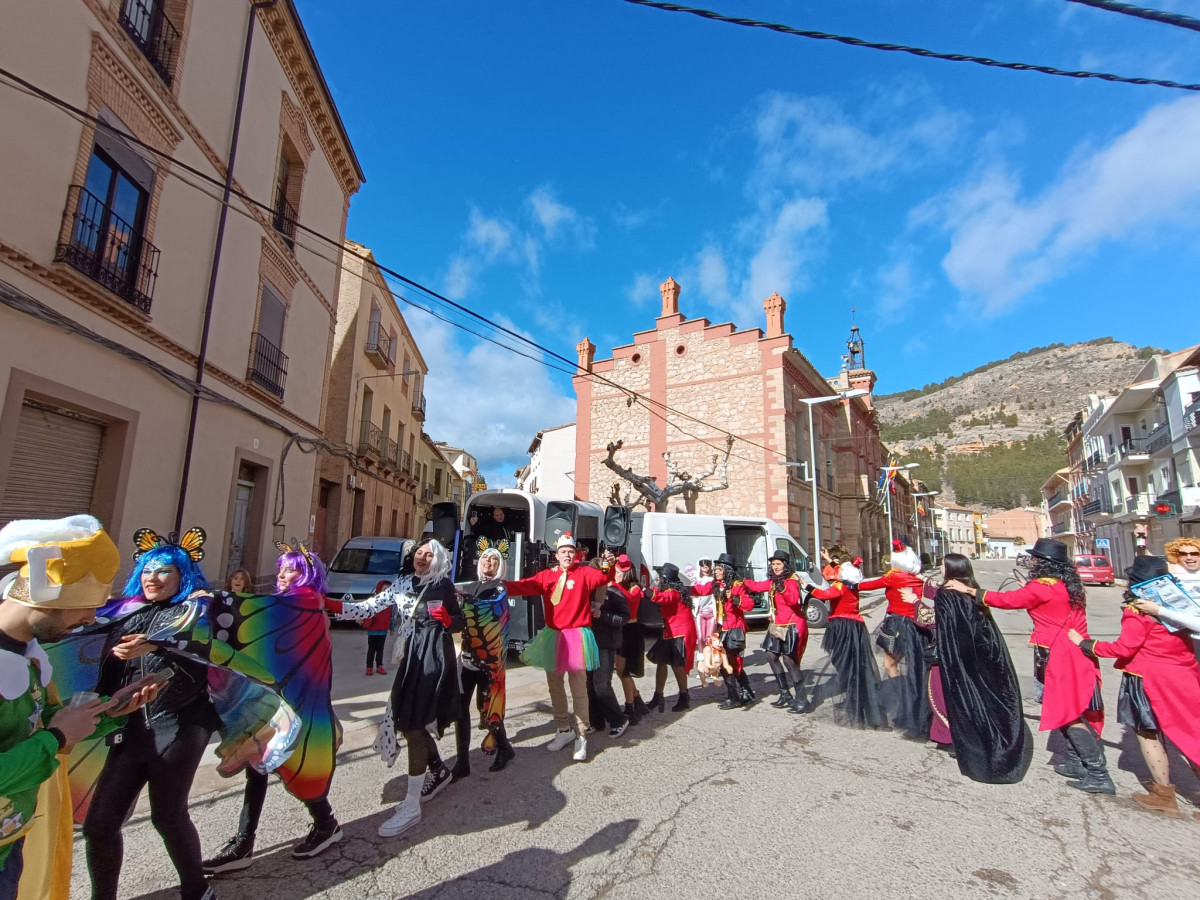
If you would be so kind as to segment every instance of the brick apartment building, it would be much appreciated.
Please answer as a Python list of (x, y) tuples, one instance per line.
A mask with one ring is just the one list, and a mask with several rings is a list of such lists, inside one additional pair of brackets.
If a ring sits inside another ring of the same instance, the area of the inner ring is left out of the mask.
[[(663, 308), (652, 329), (635, 333), (631, 343), (613, 348), (610, 359), (595, 360), (595, 345), (585, 337), (578, 347), (576, 442), (574, 473), (576, 498), (606, 504), (619, 477), (603, 465), (609, 442), (624, 441), (615, 461), (665, 485), (669, 475), (662, 454), (668, 450), (677, 466), (695, 475), (710, 470), (714, 454), (723, 453), (726, 433), (737, 435), (728, 463), (729, 488), (697, 495), (695, 512), (772, 517), (807, 547), (812, 547), (812, 488), (800, 467), (780, 464), (802, 462), (817, 475), (821, 543), (843, 542), (863, 555), (868, 571), (875, 570), (887, 549), (886, 509), (876, 502), (876, 481), (887, 458), (870, 399), (876, 375), (862, 365), (861, 351), (837, 377), (827, 380), (794, 345), (784, 326), (785, 299), (774, 293), (763, 302), (767, 329), (738, 330), (732, 323), (712, 324), (705, 318), (689, 319), (679, 312), (680, 286), (671, 278), (661, 285)], [(812, 405), (816, 460), (810, 459), (808, 400), (854, 389), (867, 390), (867, 395)], [(893, 511), (895, 534), (905, 534), (908, 482), (900, 477)]]

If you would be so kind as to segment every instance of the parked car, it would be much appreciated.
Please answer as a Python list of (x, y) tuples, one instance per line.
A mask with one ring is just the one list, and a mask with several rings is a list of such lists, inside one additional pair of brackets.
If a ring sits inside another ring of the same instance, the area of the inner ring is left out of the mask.
[(1099, 555), (1080, 555), (1075, 558), (1075, 565), (1082, 582), (1110, 586), (1114, 583), (1114, 572), (1110, 562), (1106, 557)]
[(383, 580), (392, 581), (398, 576), (404, 558), (405, 544), (413, 542), (400, 538), (379, 536), (362, 536), (349, 539), (338, 552), (328, 567), (327, 576), (327, 596), (333, 599), (340, 599), (349, 592), (354, 601), (362, 601), (373, 595), (379, 582)]

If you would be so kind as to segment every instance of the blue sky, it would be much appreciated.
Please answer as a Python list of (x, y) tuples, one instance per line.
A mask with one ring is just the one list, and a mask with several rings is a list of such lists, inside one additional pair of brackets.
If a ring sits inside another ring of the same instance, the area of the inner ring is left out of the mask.
[[(787, 324), (801, 350), (828, 375), (838, 370), (854, 307), (882, 393), (920, 386), (1035, 345), (1103, 336), (1176, 349), (1198, 340), (1200, 329), (1164, 315), (1171, 308), (1195, 309), (1200, 278), (1200, 94), (1026, 74), (816, 42), (638, 7), (618, 0), (412, 3), (296, 0), (368, 179), (351, 206), (348, 236), (371, 247), (383, 263), (574, 358), (574, 345), (587, 334), (604, 357), (659, 314), (658, 283), (671, 274), (682, 284), (681, 312), (750, 327), (763, 325), (762, 299), (775, 290), (788, 300)], [(807, 28), (1002, 59), (1200, 83), (1200, 34), (1056, 0), (757, 0), (708, 0), (708, 8)], [(430, 365), (428, 432), (476, 452), (492, 485), (507, 486), (535, 431), (575, 418), (570, 381), (414, 312), (405, 311)], [(1157, 0), (1156, 6), (1200, 17), (1200, 0)]]

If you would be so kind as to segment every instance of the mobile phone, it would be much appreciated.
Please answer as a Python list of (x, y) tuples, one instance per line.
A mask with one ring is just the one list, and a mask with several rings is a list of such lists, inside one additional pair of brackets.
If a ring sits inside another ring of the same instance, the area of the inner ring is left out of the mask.
[(116, 691), (110, 698), (111, 708), (118, 709), (127, 704), (136, 692), (144, 688), (165, 684), (174, 674), (174, 670), (169, 668), (156, 671)]

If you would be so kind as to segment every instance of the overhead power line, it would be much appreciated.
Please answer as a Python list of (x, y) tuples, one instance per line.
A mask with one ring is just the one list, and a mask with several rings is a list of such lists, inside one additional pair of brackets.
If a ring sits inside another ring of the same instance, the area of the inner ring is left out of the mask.
[[(666, 417), (670, 414), (707, 427), (718, 428), (713, 424), (595, 373), (581, 371), (575, 361), (426, 287), (377, 261), (372, 263), (390, 282), (396, 296), (405, 303), (493, 345), (536, 362), (553, 371), (576, 377), (583, 377), (614, 388), (677, 430), (714, 450), (724, 453), (724, 448), (689, 431)], [(182, 175), (186, 173), (214, 188), (225, 191), (225, 182), (124, 131), (113, 131), (111, 124), (4, 68), (0, 68), (0, 76), (10, 82), (8, 86), (55, 106), (76, 120), (111, 131), (122, 140), (132, 143), (171, 165), (167, 173), (244, 217), (251, 217), (249, 212), (223, 200)], [(297, 235), (297, 243), (343, 271), (357, 275), (340, 261), (344, 248), (340, 240), (296, 222), (296, 230), (335, 250), (336, 256), (327, 256)], [(409, 289), (417, 291), (438, 305), (467, 316), (471, 320), (523, 345), (523, 350), (412, 299), (406, 293)], [(270, 216), (275, 212), (273, 207), (232, 187), (230, 195)], [(738, 441), (771, 454), (783, 456), (782, 452), (741, 435), (718, 429)], [(758, 461), (731, 453), (733, 458), (754, 464)]]
[(1132, 16), (1191, 30), (1200, 31), (1200, 19), (1184, 15), (1139, 6), (1117, 0), (1067, 0), (1065, 1), (1089, 6), (1106, 11)]
[(796, 37), (836, 42), (851, 46), (882, 51), (903, 53), (925, 58), (954, 62), (970, 63), (990, 67), (1080, 79), (1096, 79), (1123, 84), (1156, 86), (1179, 90), (1200, 91), (1200, 84), (1181, 83), (1167, 80), (1124, 76), (1109, 73), (1080, 70), (1065, 70), (1043, 65), (1002, 61), (980, 56), (940, 52), (907, 45), (870, 41), (854, 37), (818, 31), (799, 29), (787, 25), (740, 17), (728, 16), (714, 11), (655, 0), (623, 0), (625, 2), (674, 13), (683, 13), (738, 26), (764, 29)]

